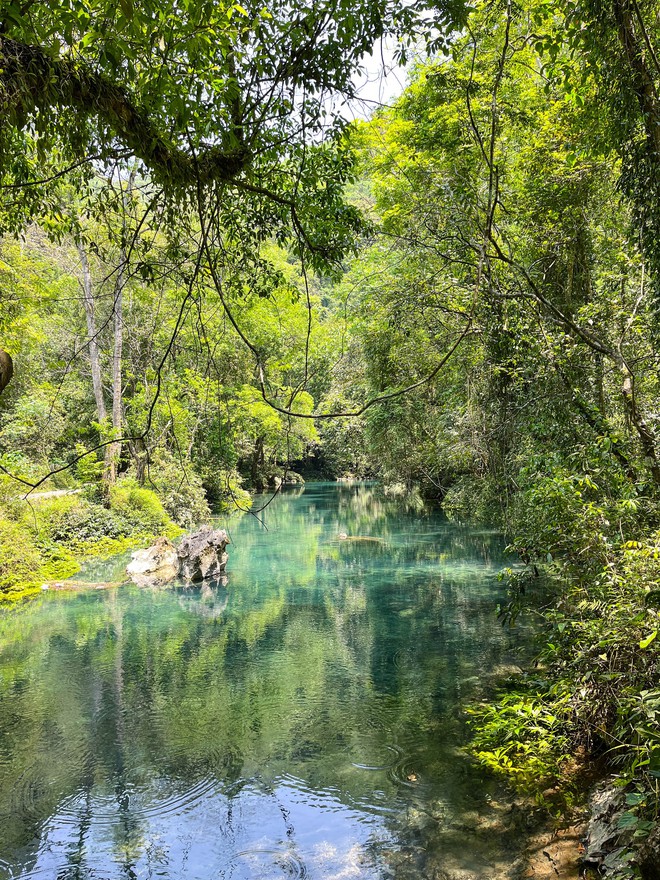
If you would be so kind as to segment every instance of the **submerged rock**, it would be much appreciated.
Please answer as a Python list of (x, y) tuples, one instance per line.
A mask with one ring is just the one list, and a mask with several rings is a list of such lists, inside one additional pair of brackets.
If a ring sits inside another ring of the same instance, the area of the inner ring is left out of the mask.
[(370, 542), (382, 544), (386, 543), (383, 537), (356, 535), (349, 535), (344, 532), (342, 532), (337, 535), (338, 539), (343, 541), (358, 542)]
[(179, 567), (179, 576), (189, 581), (197, 582), (210, 578), (218, 578), (224, 573), (228, 557), (225, 548), (229, 543), (229, 539), (225, 530), (221, 529), (214, 530), (210, 527), (204, 527), (197, 532), (184, 538), (178, 549)]
[(180, 578), (193, 582), (220, 578), (224, 573), (228, 557), (225, 551), (229, 539), (225, 530), (215, 530), (210, 527), (204, 527), (198, 531), (184, 538), (177, 550), (166, 537), (160, 537), (149, 549), (136, 551), (132, 555), (132, 560), (127, 567), (127, 572), (133, 581), (140, 586), (161, 586), (176, 578)]
[(122, 581), (101, 582), (83, 581), (72, 579), (65, 579), (67, 580), (45, 582), (41, 586), (42, 591), (54, 590), (59, 591), (73, 591), (94, 589), (98, 590), (115, 588), (121, 586)]

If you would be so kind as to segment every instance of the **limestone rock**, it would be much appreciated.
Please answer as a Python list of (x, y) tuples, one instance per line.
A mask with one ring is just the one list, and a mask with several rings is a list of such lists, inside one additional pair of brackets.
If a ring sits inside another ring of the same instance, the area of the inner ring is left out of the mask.
[(284, 485), (290, 486), (291, 485), (304, 485), (305, 481), (303, 477), (298, 473), (290, 470), (286, 470), (284, 478)]
[(196, 582), (211, 578), (220, 578), (224, 572), (228, 558), (225, 548), (229, 543), (229, 539), (225, 530), (219, 529), (215, 530), (207, 526), (183, 539), (178, 549), (179, 571), (179, 576), (186, 580)]
[(590, 799), (590, 819), (588, 825), (584, 856), (582, 862), (584, 866), (598, 871), (599, 876), (616, 876), (627, 869), (631, 854), (629, 846), (632, 841), (633, 833), (632, 829), (620, 826), (619, 821), (626, 810), (624, 789), (615, 786), (609, 778), (597, 786)]
[(178, 576), (180, 567), (179, 558), (176, 549), (169, 539), (161, 537), (148, 549), (135, 551), (132, 555), (132, 560), (127, 567), (127, 572), (135, 583), (141, 586), (158, 586), (164, 584)]

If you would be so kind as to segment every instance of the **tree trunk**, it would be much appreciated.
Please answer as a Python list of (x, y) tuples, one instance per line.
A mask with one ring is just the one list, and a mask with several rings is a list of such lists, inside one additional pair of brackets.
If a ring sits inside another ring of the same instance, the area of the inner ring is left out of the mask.
[(99, 422), (102, 423), (108, 418), (103, 393), (101, 371), (95, 319), (95, 307), (90, 266), (88, 258), (83, 246), (79, 243), (78, 251), (81, 262), (83, 276), (82, 280), (83, 300), (86, 318), (88, 337), (88, 348), (90, 359), (93, 389)]
[(11, 356), (4, 350), (0, 349), (0, 394), (3, 391), (13, 376), (13, 362)]
[[(642, 116), (647, 140), (648, 154), (657, 169), (660, 158), (660, 105), (653, 77), (648, 68), (642, 43), (644, 38), (648, 39), (640, 14), (638, 25), (643, 31), (642, 42), (635, 26), (635, 8), (629, 0), (614, 0), (613, 9), (618, 31), (618, 37), (631, 73), (632, 84)], [(647, 48), (651, 51), (649, 42)]]
[(624, 379), (622, 393), (628, 416), (638, 435), (648, 469), (656, 486), (660, 486), (660, 461), (658, 457), (657, 444), (655, 434), (644, 417), (637, 404), (635, 389), (635, 376), (625, 363), (622, 368), (624, 373)]
[[(122, 434), (122, 365), (123, 343), (123, 294), (127, 257), (125, 248), (122, 244), (120, 251), (120, 260), (117, 270), (113, 301), (114, 323), (114, 340), (112, 370), (112, 426), (113, 438), (120, 438)], [(111, 485), (115, 483), (117, 474), (117, 467), (121, 453), (122, 442), (118, 439), (107, 447), (105, 460), (107, 484)], [(122, 234), (122, 240), (126, 239), (127, 219), (127, 214), (136, 172), (135, 166), (131, 171), (125, 189), (122, 182), (122, 205), (123, 209)]]
[[(118, 270), (114, 296), (114, 341), (112, 371), (112, 424), (113, 438), (121, 437), (122, 430), (122, 363), (123, 341), (123, 294), (125, 259), (125, 254), (122, 249), (121, 256), (121, 263)], [(121, 440), (110, 444), (106, 449), (106, 481), (111, 485), (116, 482), (118, 460), (121, 454)]]
[(137, 481), (140, 486), (144, 485), (146, 474), (148, 455), (146, 446), (142, 437), (137, 437), (133, 440), (128, 442), (128, 446), (136, 471), (136, 477)]

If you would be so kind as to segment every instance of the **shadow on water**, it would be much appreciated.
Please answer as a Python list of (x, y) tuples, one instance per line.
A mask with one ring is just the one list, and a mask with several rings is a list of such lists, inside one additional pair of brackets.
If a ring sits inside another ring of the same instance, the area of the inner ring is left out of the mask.
[(302, 492), (280, 494), (260, 515), (267, 530), (251, 515), (229, 523), (233, 544), (227, 580), (189, 589), (143, 590), (130, 586), (107, 592), (47, 595), (0, 620), (0, 879), (9, 878), (228, 878), (338, 878), (505, 877), (514, 855), (514, 841), (505, 833), (508, 804), (460, 752), (464, 734), (460, 708), (524, 650), (520, 634), (500, 628), (493, 612), (502, 590), (495, 575), (503, 563), (502, 541), (496, 533), (451, 525), (440, 514), (384, 498), (374, 485), (311, 484)]

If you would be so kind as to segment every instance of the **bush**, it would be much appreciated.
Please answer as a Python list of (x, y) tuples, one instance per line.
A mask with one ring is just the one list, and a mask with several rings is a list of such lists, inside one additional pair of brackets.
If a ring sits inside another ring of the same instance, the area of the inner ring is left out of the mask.
[(142, 530), (149, 533), (159, 533), (167, 527), (170, 521), (168, 515), (156, 493), (149, 489), (140, 486), (131, 479), (125, 479), (110, 488), (110, 509), (112, 514), (124, 522), (125, 526), (124, 534), (128, 534), (132, 531)]
[(87, 448), (82, 444), (78, 443), (75, 448), (76, 456), (83, 456), (75, 463), (75, 470), (77, 478), (84, 483), (92, 483), (100, 480), (103, 474), (105, 466), (104, 461), (98, 457), (98, 452), (88, 452)]
[(519, 688), (510, 693), (502, 693), (496, 701), (479, 705), (468, 710), (474, 734), (469, 750), (482, 763), (494, 772), (506, 776), (516, 789), (537, 794), (560, 780), (570, 755), (571, 710), (569, 692), (539, 693), (532, 689)]
[[(544, 673), (544, 682), (528, 680), (498, 700), (471, 710), (474, 734), (470, 750), (477, 759), (521, 788), (536, 793), (558, 781), (566, 792), (572, 776), (581, 769), (569, 755), (579, 755), (583, 763), (598, 760), (598, 768), (614, 773), (626, 793), (625, 829), (634, 830), (634, 847), (656, 829), (660, 804), (658, 781), (660, 777), (660, 687), (660, 532), (640, 541), (616, 539), (608, 520), (619, 508), (611, 501), (608, 516), (603, 516), (603, 506), (586, 495), (594, 486), (568, 479), (539, 487), (544, 503), (555, 508), (563, 498), (575, 523), (547, 533), (548, 545), (558, 554), (551, 565), (555, 570), (555, 599), (543, 607), (537, 595), (537, 605), (545, 624), (545, 645), (538, 658)], [(628, 522), (621, 526), (626, 504), (617, 525), (624, 535)], [(520, 590), (520, 578), (512, 584), (513, 591)]]
[(210, 510), (202, 480), (192, 468), (188, 467), (184, 470), (179, 463), (168, 453), (161, 450), (156, 453), (149, 469), (150, 483), (155, 490), (167, 514), (181, 527), (191, 528), (210, 519)]
[(43, 563), (42, 557), (33, 537), (22, 522), (12, 521), (1, 519), (0, 524), (0, 592), (8, 592), (14, 590), (20, 584), (31, 583), (39, 578)]
[(131, 529), (129, 524), (124, 518), (101, 506), (88, 501), (80, 501), (65, 507), (58, 505), (49, 505), (51, 514), (48, 527), (48, 537), (52, 542), (71, 543), (90, 541), (103, 537), (118, 538), (129, 534)]

